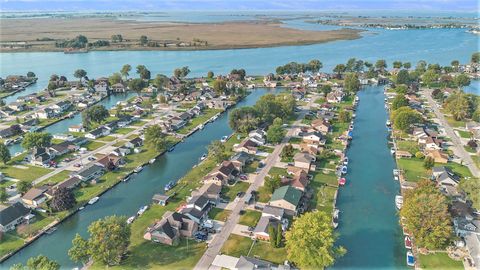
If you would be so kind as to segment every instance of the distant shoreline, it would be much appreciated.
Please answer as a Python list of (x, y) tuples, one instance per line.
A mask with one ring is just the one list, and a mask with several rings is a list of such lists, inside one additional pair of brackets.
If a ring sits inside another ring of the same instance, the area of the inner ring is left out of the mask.
[[(361, 38), (362, 30), (345, 28), (337, 30), (321, 31), (303, 30), (285, 27), (281, 23), (268, 21), (208, 23), (194, 23), (174, 24), (159, 22), (145, 22), (109, 19), (33, 19), (29, 20), (17, 19), (3, 20), (0, 26), (0, 53), (23, 52), (63, 52), (64, 48), (57, 47), (55, 43), (74, 38), (78, 35), (83, 35), (87, 37), (90, 44), (100, 41), (110, 43), (104, 46), (89, 47), (89, 51), (185, 51), (208, 50), (247, 49), (287, 46), (309, 45), (341, 40), (351, 40)], [(139, 43), (142, 35), (148, 37), (148, 42), (155, 44), (146, 46)], [(120, 42), (113, 42), (110, 38), (114, 35), (121, 35), (124, 39)]]

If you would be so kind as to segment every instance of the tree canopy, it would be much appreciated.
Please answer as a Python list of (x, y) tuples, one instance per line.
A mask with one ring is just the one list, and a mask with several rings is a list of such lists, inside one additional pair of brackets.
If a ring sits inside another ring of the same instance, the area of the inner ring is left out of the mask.
[(219, 163), (227, 159), (228, 158), (228, 154), (226, 152), (226, 148), (224, 144), (217, 140), (215, 140), (207, 147), (208, 151), (208, 155), (214, 159), (216, 163)]
[(398, 95), (393, 99), (392, 104), (392, 109), (395, 110), (396, 110), (401, 107), (409, 106), (409, 102), (405, 96), (403, 95)]
[(48, 257), (41, 255), (37, 255), (39, 256), (29, 258), (27, 262), (26, 266), (20, 263), (16, 264), (11, 267), (11, 270), (56, 270), (60, 269), (60, 265), (55, 261), (48, 258)]
[(421, 115), (417, 112), (409, 107), (401, 107), (391, 113), (391, 120), (393, 121), (394, 125), (395, 128), (400, 130), (404, 132), (408, 132), (410, 129), (412, 125), (420, 123), (422, 119)]
[(161, 127), (158, 125), (151, 125), (145, 129), (145, 142), (147, 146), (152, 148), (159, 152), (159, 153), (165, 150), (167, 146), (166, 136), (162, 131)]
[(360, 91), (360, 83), (359, 79), (358, 74), (354, 73), (347, 73), (345, 76), (344, 83), (344, 87), (346, 91), (351, 92), (357, 92), (359, 89)]
[(466, 193), (468, 199), (473, 203), (473, 207), (476, 209), (480, 209), (480, 179), (476, 179), (474, 178), (472, 179), (462, 179), (460, 182), (459, 186), (462, 191)]
[(97, 104), (87, 109), (82, 112), (82, 118), (83, 126), (87, 129), (91, 128), (92, 123), (99, 123), (103, 122), (106, 118), (108, 118), (109, 114), (108, 110), (102, 105), (101, 104)]
[(272, 125), (270, 125), (267, 131), (266, 137), (268, 142), (272, 143), (277, 144), (281, 142), (285, 136), (286, 132), (282, 126), (283, 122), (281, 118), (275, 118)]
[(48, 133), (44, 132), (29, 132), (31, 133), (26, 133), (23, 140), (22, 141), (21, 145), (24, 149), (28, 149), (44, 147), (50, 146), (52, 137), (52, 135)]
[(54, 190), (52, 199), (50, 202), (50, 207), (55, 211), (62, 211), (67, 210), (71, 208), (75, 205), (76, 201), (75, 197), (72, 191), (64, 187), (63, 188), (59, 188), (55, 190)]
[(11, 156), (10, 152), (8, 148), (5, 144), (1, 143), (0, 144), (0, 161), (2, 161), (5, 165), (9, 160), (10, 162)]

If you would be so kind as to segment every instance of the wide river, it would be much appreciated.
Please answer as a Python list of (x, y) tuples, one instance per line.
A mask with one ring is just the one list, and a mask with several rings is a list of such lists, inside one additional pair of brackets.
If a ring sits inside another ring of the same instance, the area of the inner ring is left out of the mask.
[[(192, 76), (205, 75), (210, 69), (216, 73), (225, 73), (234, 68), (245, 68), (248, 74), (265, 74), (274, 71), (276, 66), (292, 61), (304, 62), (316, 58), (323, 62), (325, 71), (331, 71), (332, 67), (353, 57), (373, 62), (377, 59), (386, 59), (390, 63), (395, 60), (409, 61), (413, 64), (420, 60), (446, 65), (455, 59), (465, 62), (469, 60), (472, 53), (478, 50), (478, 36), (456, 29), (433, 29), (397, 31), (376, 30), (365, 32), (361, 39), (313, 45), (235, 50), (195, 51), (115, 52), (93, 52), (86, 54), (40, 53), (0, 53), (0, 77), (12, 74), (24, 74), (28, 71), (34, 71), (39, 78), (38, 84), (19, 94), (6, 98), (7, 103), (15, 100), (17, 96), (38, 91), (44, 88), (51, 74), (66, 75), (70, 80), (75, 69), (84, 68), (91, 79), (117, 72), (125, 64), (137, 65), (144, 64), (155, 74), (160, 73), (171, 74), (175, 67), (190, 66)], [(338, 268), (397, 268), (404, 264), (401, 242), (393, 200), (398, 188), (391, 178), (393, 161), (388, 152), (384, 125), (386, 117), (383, 105), (383, 95), (380, 88), (370, 88), (360, 93), (360, 106), (358, 110), (353, 144), (348, 153), (352, 161), (350, 168), (349, 183), (340, 193), (338, 204), (341, 211), (340, 243), (347, 248), (348, 254), (338, 262)], [(199, 157), (206, 151), (205, 147), (213, 140), (230, 133), (226, 113), (216, 121), (187, 139), (172, 152), (165, 155), (128, 183), (119, 185), (102, 196), (99, 202), (64, 222), (54, 234), (43, 237), (5, 262), (0, 268), (7, 268), (14, 263), (26, 261), (29, 257), (44, 254), (60, 262), (63, 267), (73, 266), (66, 253), (76, 232), (85, 235), (87, 226), (96, 219), (113, 214), (133, 215), (139, 207), (148, 203), (153, 193), (160, 191), (168, 181), (180, 178), (197, 162)], [(237, 106), (253, 104), (267, 90), (259, 90), (254, 92)], [(289, 21), (287, 26), (300, 28), (323, 29), (318, 25), (307, 25), (299, 21)], [(51, 127), (49, 131), (63, 132), (69, 125), (66, 121)], [(472, 87), (470, 91), (478, 93), (479, 87)]]

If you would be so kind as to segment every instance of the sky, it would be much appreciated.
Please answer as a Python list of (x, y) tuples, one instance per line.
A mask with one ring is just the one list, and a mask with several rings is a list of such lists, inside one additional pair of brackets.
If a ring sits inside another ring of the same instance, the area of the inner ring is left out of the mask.
[(310, 11), (319, 10), (355, 10), (359, 9), (366, 10), (419, 10), (426, 11), (430, 10), (447, 11), (462, 11), (479, 12), (479, 7), (478, 0), (0, 0), (0, 11), (129, 11), (133, 10), (150, 11), (198, 10), (285, 10), (306, 10)]

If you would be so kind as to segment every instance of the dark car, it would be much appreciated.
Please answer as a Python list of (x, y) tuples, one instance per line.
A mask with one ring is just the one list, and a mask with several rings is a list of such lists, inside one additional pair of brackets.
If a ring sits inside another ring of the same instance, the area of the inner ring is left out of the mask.
[(245, 192), (238, 192), (237, 195), (237, 197), (243, 197), (245, 194)]

